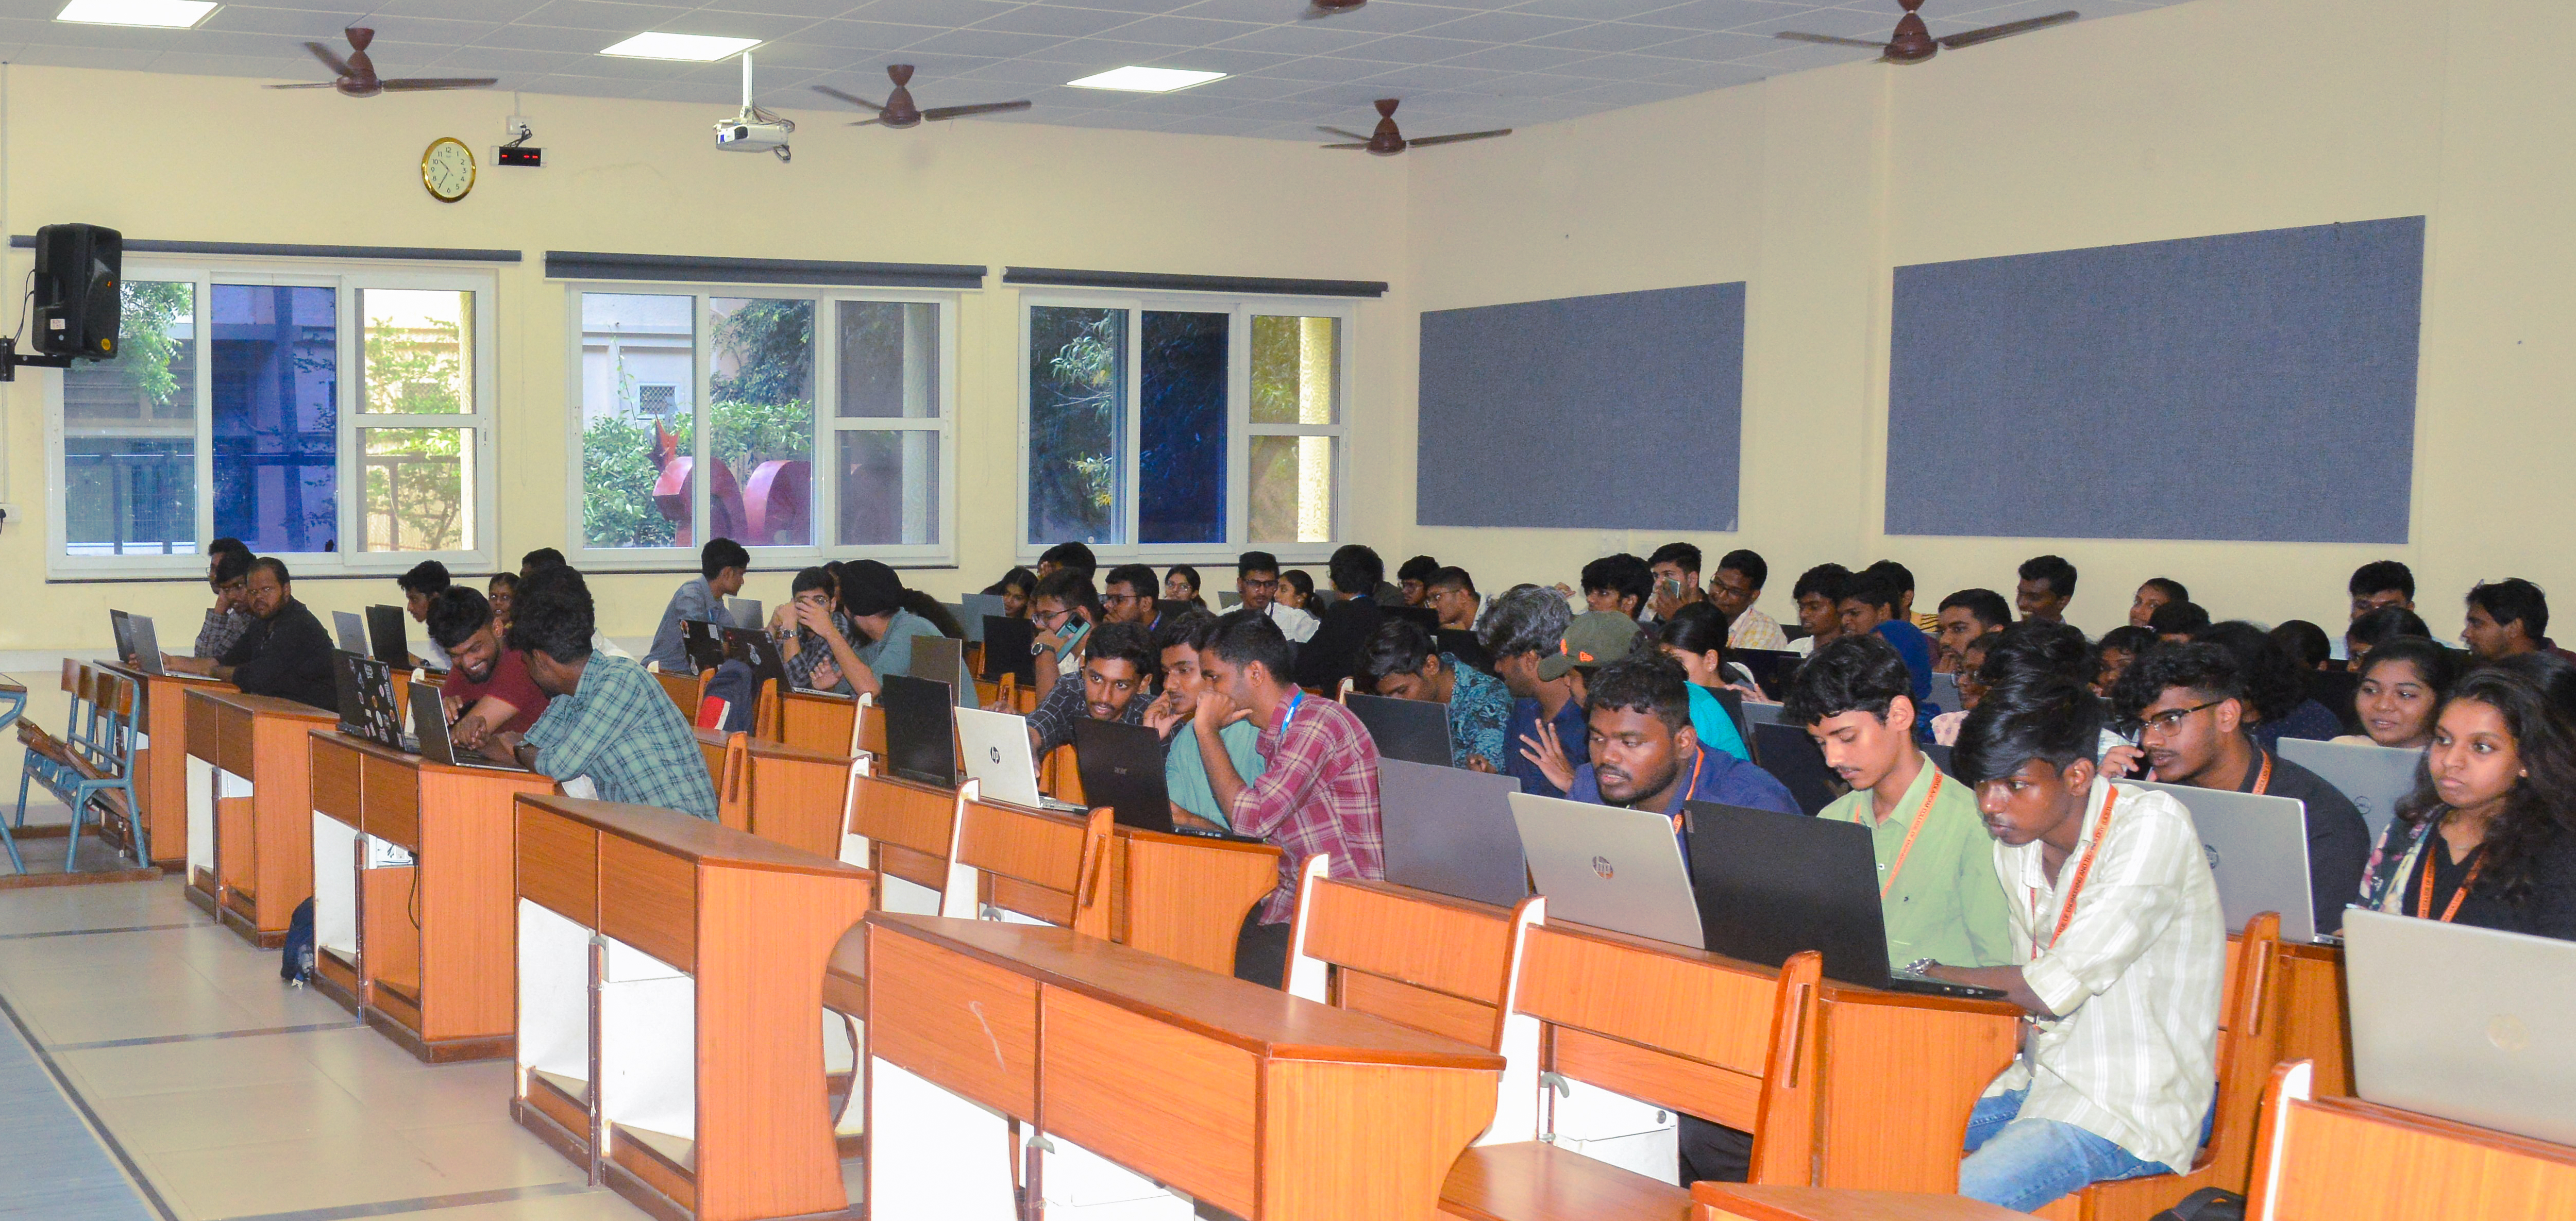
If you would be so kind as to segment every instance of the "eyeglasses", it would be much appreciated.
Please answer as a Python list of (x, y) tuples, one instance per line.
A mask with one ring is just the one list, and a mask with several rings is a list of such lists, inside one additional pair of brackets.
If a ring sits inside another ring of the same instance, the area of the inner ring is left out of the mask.
[(2171, 733), (2177, 729), (2184, 719), (2196, 713), (2213, 708), (2225, 700), (2217, 700), (2186, 708), (2169, 710), (2163, 713), (2141, 718), (2141, 732)]
[(1072, 617), (1073, 612), (1069, 609), (1062, 609), (1055, 611), (1033, 611), (1030, 618), (1033, 622), (1052, 630), (1055, 625), (1062, 623)]
[(1129, 594), (1106, 594), (1101, 597), (1101, 602), (1105, 605), (1120, 605), (1130, 602), (1144, 601), (1146, 599), (1141, 595)]
[(1274, 592), (1279, 588), (1280, 582), (1277, 578), (1267, 580), (1239, 580), (1238, 584), (1243, 592)]

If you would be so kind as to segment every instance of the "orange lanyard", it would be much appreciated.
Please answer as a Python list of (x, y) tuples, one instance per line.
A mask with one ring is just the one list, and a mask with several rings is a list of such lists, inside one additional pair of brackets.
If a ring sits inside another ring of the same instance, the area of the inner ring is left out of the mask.
[[(2111, 824), (2117, 788), (2106, 786), (2106, 798), (2097, 820), (2092, 839), (2078, 863), (2075, 874), (2068, 885), (2062, 906), (2047, 948), (2052, 948), (2071, 923), (2079, 897)], [(2030, 903), (2034, 925), (2038, 919), (2040, 892), (2035, 886), (2030, 891)], [(2034, 932), (2034, 958), (2042, 947), (2038, 946)]]
[(2269, 781), (2272, 776), (2274, 764), (2272, 755), (2267, 752), (2259, 752), (2261, 759), (2260, 771), (2250, 792), (2255, 795), (2262, 795), (2266, 793)]
[[(2438, 822), (2427, 834), (2424, 850), (2420, 855), (2422, 860), (2421, 881), (2416, 915), (2420, 918), (2429, 914), (2434, 895), (2436, 859), (2433, 854), (2448, 851), (2441, 839)], [(2464, 899), (2476, 880), (2484, 862), (2482, 844), (2471, 852), (2474, 857), (2465, 876), (2438, 920), (2445, 923), (2452, 922)]]
[[(1883, 900), (1890, 894), (1924, 825), (1941, 789), (1944, 777), (1937, 769), (1933, 768), (1931, 781), (1926, 795), (1914, 816), (1906, 838), (1882, 885), (1881, 896)], [(1926, 768), (1933, 767), (1927, 758), (1923, 763)], [(1854, 821), (1861, 822), (1861, 816), (1856, 811)]]

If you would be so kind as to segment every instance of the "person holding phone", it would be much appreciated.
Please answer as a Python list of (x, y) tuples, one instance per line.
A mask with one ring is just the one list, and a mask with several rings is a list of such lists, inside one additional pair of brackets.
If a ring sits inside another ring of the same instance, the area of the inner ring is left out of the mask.
[(1073, 679), (1081, 667), (1087, 634), (1106, 617), (1088, 571), (1063, 569), (1041, 577), (1030, 601), (1030, 618), (1036, 630), (1032, 646), (1038, 659), (1034, 688), (1041, 703), (1060, 681)]

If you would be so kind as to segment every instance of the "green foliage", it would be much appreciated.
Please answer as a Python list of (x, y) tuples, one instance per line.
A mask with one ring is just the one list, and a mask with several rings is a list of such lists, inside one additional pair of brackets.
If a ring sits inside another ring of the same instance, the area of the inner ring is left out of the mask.
[[(127, 281), (122, 284), (117, 364), (153, 408), (171, 407), (178, 383), (172, 368), (180, 353), (179, 342), (169, 334), (174, 324), (193, 315), (193, 285), (183, 282)], [(180, 404), (192, 412), (194, 404)]]
[(1105, 540), (1111, 536), (1126, 311), (1041, 307), (1033, 311), (1031, 446), (1032, 541), (1082, 538)]
[[(710, 386), (712, 400), (772, 404), (811, 399), (812, 373), (813, 303), (808, 301), (753, 299), (714, 321), (712, 341), (720, 360)], [(722, 370), (728, 362), (734, 368), (730, 375)]]
[[(399, 550), (461, 550), (470, 545), (462, 527), (467, 511), (463, 465), (465, 430), (456, 428), (365, 430), (364, 500), (369, 547)], [(460, 329), (455, 323), (429, 322), (417, 331), (397, 327), (391, 318), (370, 319), (365, 330), (365, 410), (370, 413), (458, 414), (463, 408), (459, 391), (465, 376)]]
[[(619, 412), (596, 419), (583, 432), (583, 513), (585, 534), (589, 545), (597, 547), (668, 546), (676, 539), (676, 526), (662, 515), (652, 496), (658, 473), (652, 462), (653, 431), (649, 422)], [(682, 453), (690, 448), (683, 417)]]
[[(760, 463), (772, 460), (811, 460), (816, 412), (811, 391), (812, 304), (800, 301), (752, 300), (716, 321), (713, 338), (721, 363), (734, 371), (711, 376), (712, 400), (705, 409), (710, 422), (710, 456), (745, 481)], [(672, 546), (678, 535), (677, 525), (664, 516), (652, 495), (660, 474), (653, 462), (654, 419), (633, 412), (631, 391), (621, 393), (621, 411), (590, 422), (583, 435), (583, 512), (585, 537), (595, 547)], [(694, 417), (683, 411), (664, 424), (676, 437), (676, 454), (684, 458), (694, 453)]]

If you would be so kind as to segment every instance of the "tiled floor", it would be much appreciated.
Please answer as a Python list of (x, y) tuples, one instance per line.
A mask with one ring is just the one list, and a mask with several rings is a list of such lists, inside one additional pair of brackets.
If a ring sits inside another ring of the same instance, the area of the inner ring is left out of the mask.
[[(256, 951), (187, 904), (172, 881), (0, 890), (0, 999), (144, 1181), (139, 1194), (164, 1221), (338, 1221), (342, 1218), (427, 1215), (446, 1221), (634, 1219), (644, 1215), (611, 1193), (586, 1188), (582, 1173), (507, 1118), (512, 1071), (507, 1061), (424, 1066), (322, 996), (280, 982), (275, 952)], [(41, 1172), (16, 1148), (0, 1148), (0, 1181)]]

